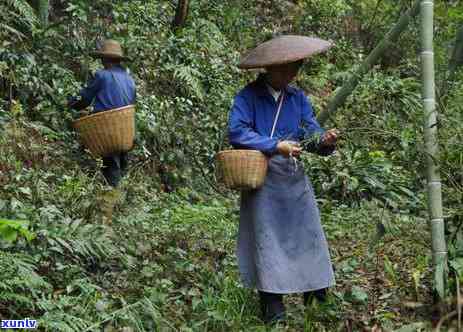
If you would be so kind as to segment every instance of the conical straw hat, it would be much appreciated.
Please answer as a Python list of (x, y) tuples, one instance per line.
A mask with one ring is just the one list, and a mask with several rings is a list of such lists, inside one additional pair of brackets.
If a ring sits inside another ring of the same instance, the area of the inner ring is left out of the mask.
[(297, 61), (325, 51), (332, 46), (331, 42), (317, 38), (294, 35), (283, 35), (275, 38), (261, 44), (251, 51), (243, 58), (238, 67), (242, 69), (260, 68), (289, 63)]
[(102, 46), (100, 50), (91, 53), (93, 57), (102, 58), (109, 58), (116, 59), (127, 60), (127, 57), (124, 56), (123, 53), (121, 46), (117, 41), (110, 39), (104, 41)]

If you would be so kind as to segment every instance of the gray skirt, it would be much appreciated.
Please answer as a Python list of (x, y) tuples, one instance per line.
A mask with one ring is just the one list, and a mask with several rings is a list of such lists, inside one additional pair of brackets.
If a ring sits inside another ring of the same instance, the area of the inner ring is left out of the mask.
[(275, 155), (269, 161), (268, 172), (263, 186), (258, 190), (242, 192), (241, 197), (240, 220), (237, 250), (238, 262), (241, 278), (246, 287), (254, 287), (261, 291), (284, 294), (311, 291), (329, 287), (335, 284), (334, 276), (327, 243), (320, 221), (320, 217), (312, 186), (299, 162), (295, 165), (294, 160), (286, 158), (280, 155)]

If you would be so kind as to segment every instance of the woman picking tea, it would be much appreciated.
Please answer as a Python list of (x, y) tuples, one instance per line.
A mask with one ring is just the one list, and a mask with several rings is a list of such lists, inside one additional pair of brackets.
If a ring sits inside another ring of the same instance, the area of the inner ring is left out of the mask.
[(335, 129), (324, 131), (317, 122), (309, 100), (300, 89), (289, 85), (295, 78), (302, 64), (303, 59), (326, 50), (332, 45), (328, 42), (320, 39), (301, 36), (280, 36), (262, 44), (250, 52), (238, 66), (243, 69), (265, 68), (266, 72), (239, 92), (234, 100), (229, 120), (229, 141), (235, 148), (259, 150), (269, 157), (268, 171), (263, 186), (256, 190), (242, 192), (237, 254), (241, 277), (245, 286), (257, 288), (264, 321), (269, 322), (284, 320), (283, 294), (303, 293), (305, 304), (312, 295), (322, 301), (325, 297), (326, 289), (335, 283), (327, 242), (321, 225), (319, 212), (311, 184), (300, 162), (295, 158), (304, 150), (326, 156), (334, 151), (339, 132)]

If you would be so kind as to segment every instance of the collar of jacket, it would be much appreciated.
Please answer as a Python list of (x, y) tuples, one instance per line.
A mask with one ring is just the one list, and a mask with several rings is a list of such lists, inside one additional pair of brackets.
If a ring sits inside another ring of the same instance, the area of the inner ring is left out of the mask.
[[(258, 96), (263, 96), (268, 97), (266, 96), (273, 98), (267, 88), (265, 80), (265, 74), (260, 74), (256, 80), (253, 85)], [(293, 95), (297, 93), (297, 89), (296, 88), (289, 85), (284, 88), (285, 94)]]

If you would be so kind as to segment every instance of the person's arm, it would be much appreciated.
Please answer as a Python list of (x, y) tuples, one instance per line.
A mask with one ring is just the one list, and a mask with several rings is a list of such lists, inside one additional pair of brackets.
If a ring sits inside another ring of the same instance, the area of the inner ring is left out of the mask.
[(303, 143), (303, 148), (309, 152), (318, 154), (322, 156), (327, 156), (333, 153), (336, 147), (336, 144), (324, 144), (323, 139), (324, 139), (325, 131), (319, 124), (316, 119), (310, 102), (306, 96), (302, 94), (302, 122), (299, 131), (299, 138)]
[(79, 111), (89, 106), (92, 102), (98, 92), (101, 88), (102, 84), (102, 75), (100, 72), (96, 72), (95, 77), (88, 82), (87, 86), (80, 91), (79, 95), (81, 99), (75, 98), (71, 98), (68, 104), (68, 107)]
[(229, 140), (232, 145), (237, 148), (244, 148), (258, 150), (268, 155), (274, 154), (277, 150), (278, 140), (274, 138), (267, 137), (259, 134), (253, 129), (253, 122), (251, 110), (246, 100), (242, 95), (238, 95), (235, 99), (232, 108), (229, 119), (229, 126), (228, 128)]

